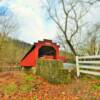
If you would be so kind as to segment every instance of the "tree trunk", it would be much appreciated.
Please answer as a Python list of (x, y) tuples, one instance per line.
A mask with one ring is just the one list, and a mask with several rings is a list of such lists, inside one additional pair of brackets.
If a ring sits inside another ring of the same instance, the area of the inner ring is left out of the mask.
[(66, 41), (69, 46), (71, 50), (75, 57), (77, 54), (73, 46), (69, 40), (67, 38)]

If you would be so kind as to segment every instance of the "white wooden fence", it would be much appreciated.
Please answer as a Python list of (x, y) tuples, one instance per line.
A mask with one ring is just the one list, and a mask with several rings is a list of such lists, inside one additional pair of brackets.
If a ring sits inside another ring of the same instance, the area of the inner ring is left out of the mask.
[(76, 56), (76, 63), (77, 73), (77, 77), (81, 76), (80, 75), (80, 73), (90, 74), (95, 75), (100, 75), (100, 55), (95, 55), (97, 56), (86, 56), (80, 57), (82, 56), (78, 57), (80, 56)]

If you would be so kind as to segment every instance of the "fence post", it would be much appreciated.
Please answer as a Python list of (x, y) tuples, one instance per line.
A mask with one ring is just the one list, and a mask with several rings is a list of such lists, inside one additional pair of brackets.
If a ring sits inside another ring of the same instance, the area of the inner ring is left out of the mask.
[(76, 56), (76, 65), (77, 73), (77, 77), (81, 76), (80, 75), (79, 66), (79, 61), (78, 63), (79, 59), (78, 61), (78, 56)]

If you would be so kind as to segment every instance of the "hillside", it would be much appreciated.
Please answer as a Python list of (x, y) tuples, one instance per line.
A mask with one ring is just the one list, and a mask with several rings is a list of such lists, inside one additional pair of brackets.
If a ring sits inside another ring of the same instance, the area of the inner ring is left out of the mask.
[(0, 66), (9, 66), (7, 65), (11, 66), (14, 65), (18, 65), (19, 62), (28, 50), (29, 48), (30, 50), (31, 45), (22, 41), (16, 40), (8, 37), (4, 37), (0, 36)]

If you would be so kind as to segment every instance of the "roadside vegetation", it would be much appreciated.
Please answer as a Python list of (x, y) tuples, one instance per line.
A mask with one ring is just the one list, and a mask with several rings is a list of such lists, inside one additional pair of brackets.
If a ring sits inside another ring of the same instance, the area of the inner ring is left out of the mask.
[[(5, 67), (8, 66), (9, 67), (10, 66), (14, 66), (14, 65), (18, 66), (18, 64), (22, 58), (30, 48), (31, 46), (31, 45), (20, 41), (9, 38), (10, 37), (5, 37), (5, 40), (3, 42), (1, 47), (0, 48), (0, 67), (5, 66)], [(0, 37), (0, 41), (1, 41), (3, 37), (1, 35)]]

